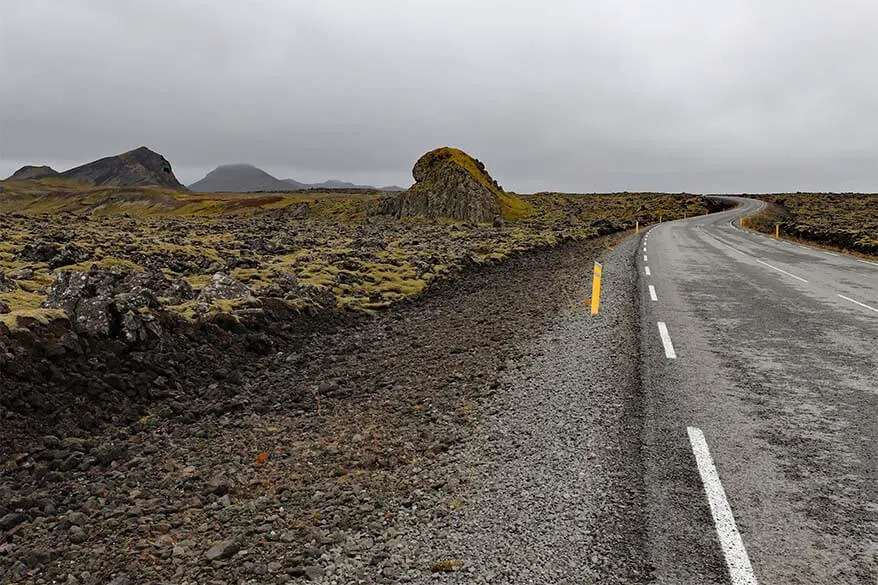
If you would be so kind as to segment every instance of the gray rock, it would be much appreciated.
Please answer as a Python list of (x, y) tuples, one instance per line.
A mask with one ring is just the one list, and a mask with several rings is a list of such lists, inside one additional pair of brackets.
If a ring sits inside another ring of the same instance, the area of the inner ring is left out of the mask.
[(230, 558), (240, 550), (239, 544), (234, 540), (222, 540), (216, 544), (207, 551), (205, 555), (208, 560), (214, 560)]
[(24, 267), (7, 273), (8, 277), (15, 280), (30, 280), (34, 278), (35, 272), (32, 268)]
[(0, 272), (0, 292), (10, 292), (18, 290), (19, 286), (17, 282), (11, 278), (7, 276), (4, 272)]
[(20, 513), (14, 512), (7, 514), (0, 519), (0, 530), (8, 531), (22, 523), (26, 521), (27, 517)]
[(84, 514), (80, 512), (70, 512), (67, 518), (69, 522), (73, 525), (82, 527), (88, 523), (88, 517)]
[(316, 565), (311, 565), (306, 567), (305, 568), (304, 573), (307, 578), (312, 581), (319, 581), (323, 577), (325, 573), (324, 569), (320, 566)]
[(77, 526), (72, 526), (69, 532), (68, 537), (71, 542), (75, 544), (79, 544), (87, 540), (87, 536), (85, 532), (81, 527)]
[(217, 272), (212, 278), (204, 287), (198, 297), (198, 301), (208, 302), (219, 299), (226, 300), (244, 300), (251, 296), (251, 292), (249, 288), (239, 281), (221, 272)]

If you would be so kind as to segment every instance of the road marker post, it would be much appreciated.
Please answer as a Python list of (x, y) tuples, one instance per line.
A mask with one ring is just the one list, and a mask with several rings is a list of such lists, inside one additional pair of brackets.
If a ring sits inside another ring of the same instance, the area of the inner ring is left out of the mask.
[(639, 234), (639, 220), (636, 220), (635, 233), (638, 234)]
[(591, 309), (591, 314), (594, 315), (599, 313), (600, 301), (600, 295), (602, 272), (602, 264), (595, 261), (594, 265), (593, 284), (592, 288)]
[(776, 222), (775, 227), (776, 227), (775, 232), (775, 239), (779, 239), (779, 228), (780, 224)]
[(663, 211), (659, 211), (658, 213), (659, 217), (659, 223), (662, 223)]

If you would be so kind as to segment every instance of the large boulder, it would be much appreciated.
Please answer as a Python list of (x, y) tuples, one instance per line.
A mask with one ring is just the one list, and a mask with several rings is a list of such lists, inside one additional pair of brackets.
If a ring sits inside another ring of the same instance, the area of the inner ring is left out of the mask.
[(245, 300), (251, 296), (251, 291), (245, 284), (221, 272), (217, 272), (204, 287), (198, 296), (198, 300), (206, 302), (210, 302), (214, 300)]
[(151, 274), (129, 275), (94, 268), (88, 272), (64, 271), (58, 272), (43, 307), (64, 310), (71, 320), (77, 333), (98, 337), (114, 336), (133, 343), (161, 336), (162, 330), (152, 311), (160, 311), (164, 308), (157, 297), (157, 291), (141, 285), (166, 286), (172, 284), (165, 280), (161, 281)]
[(442, 147), (427, 153), (418, 160), (413, 169), (413, 176), (416, 182), (412, 187), (395, 198), (384, 200), (378, 213), (394, 215), (399, 218), (408, 217), (447, 218), (479, 222), (490, 222), (499, 217), (513, 218), (521, 215), (527, 211), (527, 205), (518, 198), (505, 192), (499, 184), (488, 174), (483, 163), (456, 148)]

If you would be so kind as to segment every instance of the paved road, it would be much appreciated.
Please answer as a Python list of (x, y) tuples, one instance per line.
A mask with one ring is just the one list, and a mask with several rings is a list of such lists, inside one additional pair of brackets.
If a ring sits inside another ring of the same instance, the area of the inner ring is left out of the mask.
[[(638, 256), (642, 305), (642, 369), (645, 401), (643, 457), (648, 510), (647, 553), (659, 583), (878, 584), (878, 264), (780, 241), (737, 228), (731, 221), (760, 207), (760, 202), (741, 199), (742, 206), (724, 213), (662, 224), (645, 232)], [(666, 324), (665, 340), (658, 322)]]

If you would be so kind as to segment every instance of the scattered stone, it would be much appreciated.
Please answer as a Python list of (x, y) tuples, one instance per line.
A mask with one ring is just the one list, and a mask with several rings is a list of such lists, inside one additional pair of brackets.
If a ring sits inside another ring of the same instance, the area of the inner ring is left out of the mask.
[(0, 530), (8, 531), (28, 520), (27, 517), (23, 514), (16, 512), (11, 512), (0, 518)]
[(216, 560), (230, 558), (240, 550), (239, 544), (234, 540), (224, 540), (217, 543), (206, 552), (205, 555), (208, 560)]
[(69, 531), (68, 537), (71, 542), (75, 544), (81, 544), (87, 540), (87, 536), (85, 532), (81, 527), (77, 526), (72, 526)]
[(307, 578), (312, 581), (319, 581), (323, 577), (325, 573), (324, 569), (320, 566), (316, 565), (311, 565), (306, 567), (305, 568), (304, 573)]
[(17, 282), (13, 279), (9, 277), (4, 273), (0, 271), (0, 292), (10, 292), (18, 290), (19, 286)]

